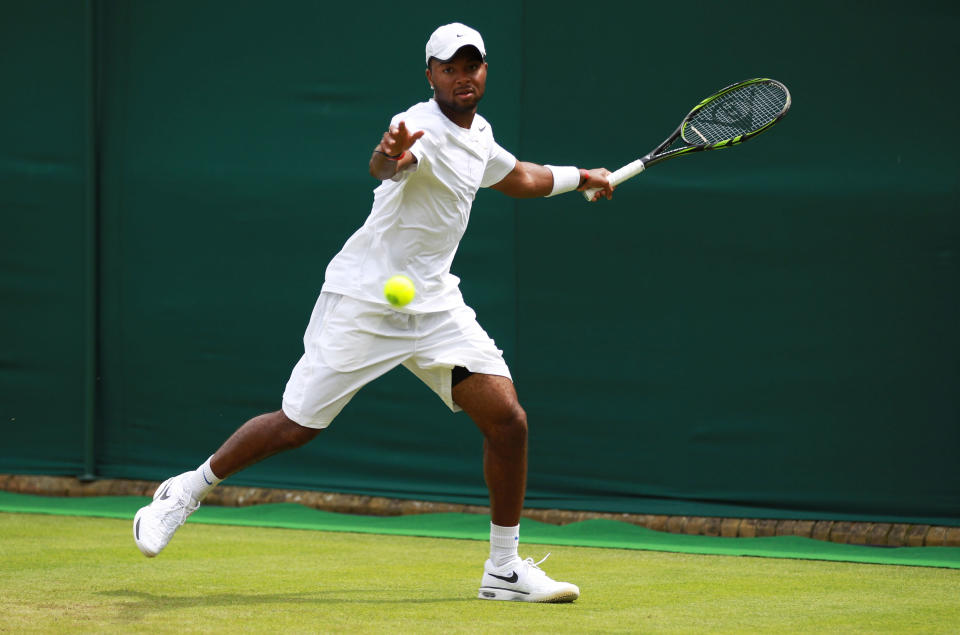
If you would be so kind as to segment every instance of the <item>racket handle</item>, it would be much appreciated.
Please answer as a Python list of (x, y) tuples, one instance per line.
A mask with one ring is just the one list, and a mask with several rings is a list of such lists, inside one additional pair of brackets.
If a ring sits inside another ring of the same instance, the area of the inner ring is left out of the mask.
[[(615, 171), (608, 176), (609, 183), (614, 187), (627, 180), (639, 174), (644, 170), (645, 166), (643, 159), (638, 159)], [(592, 201), (594, 196), (602, 188), (591, 188), (583, 191), (583, 195), (587, 201)]]

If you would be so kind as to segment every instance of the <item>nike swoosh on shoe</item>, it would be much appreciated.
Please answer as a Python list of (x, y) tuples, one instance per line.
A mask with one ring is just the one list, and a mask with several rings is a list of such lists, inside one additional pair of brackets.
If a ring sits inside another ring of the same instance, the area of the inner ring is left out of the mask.
[(511, 576), (502, 576), (490, 573), (488, 574), (494, 577), (500, 579), (508, 583), (516, 583), (518, 580), (518, 574), (514, 570)]

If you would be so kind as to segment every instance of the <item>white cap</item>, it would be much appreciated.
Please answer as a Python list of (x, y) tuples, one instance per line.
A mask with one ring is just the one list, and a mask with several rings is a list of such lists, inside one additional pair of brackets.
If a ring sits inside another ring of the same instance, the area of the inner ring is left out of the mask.
[(451, 59), (459, 49), (465, 46), (473, 46), (477, 48), (482, 56), (487, 57), (483, 41), (479, 32), (461, 23), (452, 23), (437, 28), (431, 36), (426, 46), (426, 62), (428, 66), (431, 56), (443, 61)]

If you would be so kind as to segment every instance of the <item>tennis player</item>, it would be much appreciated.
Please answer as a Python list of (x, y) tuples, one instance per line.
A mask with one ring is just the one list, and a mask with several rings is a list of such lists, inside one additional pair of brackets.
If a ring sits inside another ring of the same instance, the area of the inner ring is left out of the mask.
[[(606, 169), (545, 166), (520, 161), (496, 143), (490, 124), (476, 112), (484, 93), (488, 68), (484, 43), (478, 31), (456, 22), (436, 29), (426, 45), (427, 78), (434, 97), (394, 117), (370, 158), (369, 174), (383, 182), (375, 189), (371, 214), (328, 265), (325, 281), (304, 336), (304, 353), (288, 379), (280, 410), (245, 422), (200, 468), (170, 478), (160, 485), (151, 504), (137, 511), (133, 528), (136, 545), (147, 557), (157, 556), (209, 491), (223, 479), (275, 453), (304, 445), (330, 424), (359, 389), (400, 364), (416, 375), (454, 411), (466, 411), (484, 435), (484, 474), (491, 498), (490, 558), (485, 563), (478, 598), (540, 602), (570, 602), (580, 596), (577, 585), (551, 580), (532, 559), (518, 556), (519, 524), (525, 494), (527, 463), (527, 422), (501, 351), (477, 322), (475, 313), (465, 303), (450, 269), (479, 187), (490, 187), (515, 198), (551, 196), (575, 190), (602, 188), (598, 195), (612, 196)], [(398, 272), (406, 275), (416, 284), (416, 299), (401, 309), (393, 308), (383, 297), (384, 281)]]

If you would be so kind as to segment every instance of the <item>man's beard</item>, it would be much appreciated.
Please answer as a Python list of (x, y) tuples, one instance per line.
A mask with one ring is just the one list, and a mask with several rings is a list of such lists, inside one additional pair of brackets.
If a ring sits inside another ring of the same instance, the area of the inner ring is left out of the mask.
[(461, 113), (469, 113), (476, 109), (483, 96), (476, 93), (474, 93), (473, 100), (469, 105), (462, 102), (458, 102), (454, 100), (450, 101), (445, 100), (441, 102), (445, 107), (454, 112)]

